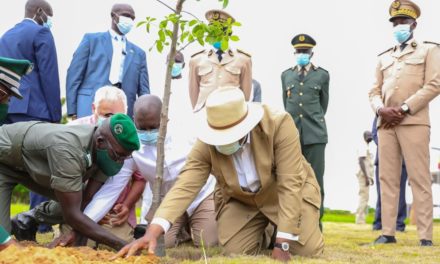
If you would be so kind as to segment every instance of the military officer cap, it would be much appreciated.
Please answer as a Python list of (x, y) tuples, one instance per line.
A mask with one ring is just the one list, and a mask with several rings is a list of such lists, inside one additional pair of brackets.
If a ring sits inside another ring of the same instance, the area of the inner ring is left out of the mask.
[(26, 60), (20, 60), (9, 58), (4, 57), (0, 57), (0, 83), (4, 85), (11, 93), (13, 95), (18, 98), (22, 99), (23, 98), (21, 94), (18, 89), (20, 80), (22, 76), (32, 71), (33, 65), (30, 61)]
[(409, 0), (395, 0), (397, 1), (393, 1), (389, 9), (390, 19), (388, 20), (392, 21), (395, 18), (401, 17), (408, 18), (416, 19), (420, 16), (421, 12), (419, 7), (416, 4)]
[(118, 113), (119, 114), (112, 115), (109, 122), (110, 126), (111, 132), (114, 137), (123, 148), (129, 151), (139, 150), (140, 146), (140, 142), (138, 137), (136, 128), (133, 122), (130, 117), (124, 114)]
[(310, 36), (306, 34), (298, 34), (293, 38), (291, 42), (292, 46), (296, 49), (308, 49), (312, 48), (316, 45), (316, 41)]
[(217, 21), (224, 23), (225, 22), (230, 18), (231, 18), (231, 22), (235, 22), (235, 20), (231, 15), (226, 12), (222, 10), (208, 10), (205, 15), (206, 19), (210, 22)]

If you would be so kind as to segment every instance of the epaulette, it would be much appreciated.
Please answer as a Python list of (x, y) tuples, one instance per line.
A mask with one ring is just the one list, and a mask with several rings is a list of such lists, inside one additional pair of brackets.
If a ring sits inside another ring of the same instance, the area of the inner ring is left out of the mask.
[(193, 57), (204, 52), (206, 50), (204, 49), (202, 50), (197, 52), (190, 56)]
[(237, 52), (241, 53), (249, 57), (251, 57), (251, 55), (250, 54), (243, 51), (239, 49), (237, 49)]
[(293, 70), (295, 69), (291, 67), (287, 69), (282, 72), (282, 74), (283, 74), (289, 71), (289, 70)]
[(392, 47), (387, 50), (377, 55), (380, 56), (392, 50), (393, 50), (394, 47)]
[(318, 66), (317, 69), (319, 69), (325, 71), (327, 73), (329, 72), (327, 70), (323, 68)]
[(439, 46), (440, 46), (440, 44), (435, 42), (427, 41), (422, 42), (425, 44), (433, 44)]

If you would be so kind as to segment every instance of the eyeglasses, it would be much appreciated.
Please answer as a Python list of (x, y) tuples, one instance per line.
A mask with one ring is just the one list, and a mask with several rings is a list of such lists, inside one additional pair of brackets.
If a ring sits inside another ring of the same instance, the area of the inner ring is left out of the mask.
[(112, 159), (113, 160), (119, 163), (123, 163), (126, 159), (128, 159), (132, 158), (132, 154), (126, 155), (119, 155), (112, 147), (110, 143), (106, 140), (106, 144), (107, 150), (108, 150), (112, 151), (109, 153)]

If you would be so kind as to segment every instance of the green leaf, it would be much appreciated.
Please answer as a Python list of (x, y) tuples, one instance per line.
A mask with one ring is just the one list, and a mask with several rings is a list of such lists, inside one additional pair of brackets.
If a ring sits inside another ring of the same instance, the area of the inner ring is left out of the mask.
[(139, 27), (147, 23), (147, 21), (142, 21), (138, 23), (137, 23), (136, 27)]
[(190, 32), (188, 31), (185, 32), (184, 31), (180, 38), (180, 41), (183, 42), (184, 42), (184, 41), (188, 36)]
[(224, 52), (225, 51), (229, 48), (228, 40), (226, 39), (225, 41), (225, 39), (221, 41), (221, 48)]
[(164, 30), (159, 30), (161, 31), (158, 31), (159, 38), (161, 42), (164, 42), (166, 38), (165, 35)]
[(192, 20), (189, 22), (189, 26), (191, 27), (198, 23), (198, 21), (196, 20)]
[(194, 41), (194, 37), (191, 33), (188, 38), (189, 43), (190, 42), (193, 42)]
[(235, 41), (239, 41), (239, 37), (235, 35), (234, 35), (230, 37), (230, 40)]
[(223, 0), (223, 8), (226, 8), (228, 6), (229, 2), (229, 0)]
[(160, 54), (163, 50), (163, 42), (160, 41), (156, 41), (156, 47)]
[(150, 24), (149, 22), (146, 26), (146, 29), (147, 33), (150, 33)]
[(241, 23), (236, 21), (237, 22), (232, 23), (233, 26), (237, 26), (238, 27), (242, 25)]
[(173, 35), (173, 31), (169, 30), (166, 30), (165, 32), (167, 36), (169, 36), (171, 39)]
[(164, 20), (160, 22), (159, 27), (161, 29), (166, 28), (168, 23), (168, 20)]

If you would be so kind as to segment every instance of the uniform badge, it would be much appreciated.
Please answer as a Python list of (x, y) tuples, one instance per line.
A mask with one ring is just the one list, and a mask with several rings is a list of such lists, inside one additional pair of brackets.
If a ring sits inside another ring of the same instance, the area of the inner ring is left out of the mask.
[(218, 12), (214, 12), (213, 14), (213, 18), (214, 20), (218, 20), (220, 16), (220, 13)]
[(291, 96), (291, 90), (288, 90), (287, 93), (288, 98), (292, 97)]
[(305, 40), (305, 36), (304, 35), (300, 35), (299, 38), (299, 39), (300, 42), (304, 42)]
[(400, 1), (397, 0), (393, 2), (391, 6), (393, 6), (391, 7), (395, 9), (399, 9), (399, 8), (401, 5)]
[(414, 49), (415, 48), (417, 47), (417, 43), (416, 42), (412, 42), (411, 45)]
[(114, 130), (115, 134), (119, 135), (120, 134), (123, 132), (123, 126), (120, 124), (116, 124), (114, 128)]

